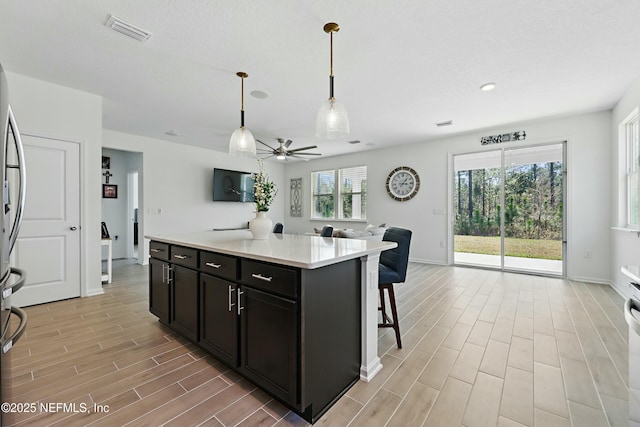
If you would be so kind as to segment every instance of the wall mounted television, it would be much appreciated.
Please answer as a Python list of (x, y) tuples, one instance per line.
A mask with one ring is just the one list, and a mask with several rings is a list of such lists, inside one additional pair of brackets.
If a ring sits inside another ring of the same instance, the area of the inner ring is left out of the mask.
[(213, 178), (213, 201), (242, 202), (254, 202), (253, 188), (254, 180), (251, 173), (224, 169), (215, 168)]

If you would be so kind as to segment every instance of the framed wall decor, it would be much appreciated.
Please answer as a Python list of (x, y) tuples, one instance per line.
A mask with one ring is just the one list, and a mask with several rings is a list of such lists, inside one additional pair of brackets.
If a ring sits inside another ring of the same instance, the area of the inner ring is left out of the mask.
[(118, 197), (117, 194), (117, 185), (113, 184), (103, 184), (102, 189), (102, 198), (111, 198), (115, 199)]
[(104, 156), (102, 156), (102, 169), (110, 169), (110, 157)]
[(290, 217), (302, 217), (302, 178), (296, 178), (290, 180)]

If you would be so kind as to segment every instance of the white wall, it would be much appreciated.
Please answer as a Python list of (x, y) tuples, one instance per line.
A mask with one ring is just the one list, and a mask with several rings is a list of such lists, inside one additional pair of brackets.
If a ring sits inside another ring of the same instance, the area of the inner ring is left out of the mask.
[[(618, 135), (618, 125), (631, 113), (633, 109), (640, 106), (640, 78), (638, 78), (622, 97), (612, 111), (611, 136), (611, 143), (610, 148), (612, 155), (611, 163), (612, 167), (611, 199), (610, 197), (612, 226), (623, 226), (624, 213), (619, 211), (620, 198), (626, 197), (624, 180), (625, 166), (619, 164)], [(629, 281), (620, 271), (621, 265), (640, 265), (640, 237), (635, 233), (611, 230), (612, 249), (611, 254), (611, 276), (614, 287), (624, 295), (629, 295), (627, 286)]]
[[(178, 233), (209, 230), (216, 228), (242, 227), (255, 216), (255, 205), (251, 203), (219, 202), (212, 202), (213, 176), (214, 167), (252, 172), (258, 172), (258, 164), (255, 160), (231, 156), (225, 153), (112, 131), (104, 129), (102, 139), (105, 147), (142, 153), (143, 159), (140, 214), (139, 221), (145, 235)], [(265, 162), (265, 168), (271, 179), (275, 182), (279, 192), (270, 210), (269, 215), (273, 222), (283, 222), (286, 190), (284, 186), (284, 164), (275, 162)], [(148, 255), (148, 245), (144, 244), (140, 255), (146, 261)]]
[[(520, 130), (527, 131), (526, 141), (509, 144), (521, 146), (540, 143), (567, 141), (568, 258), (568, 278), (608, 283), (610, 271), (610, 211), (608, 204), (611, 183), (610, 142), (611, 113), (606, 111), (557, 119), (506, 125), (501, 127), (420, 143), (304, 162), (290, 163), (286, 169), (287, 192), (285, 202), (289, 204), (288, 181), (292, 178), (303, 177), (303, 218), (292, 218), (285, 209), (285, 229), (289, 232), (307, 232), (327, 221), (309, 221), (311, 201), (310, 190), (310, 171), (360, 165), (368, 165), (368, 191), (367, 200), (368, 222), (409, 228), (414, 232), (410, 256), (412, 260), (446, 265), (450, 243), (447, 239), (447, 229), (450, 210), (448, 205), (449, 177), (449, 159), (452, 154), (481, 151), (496, 148), (480, 146), (480, 137)], [(396, 202), (386, 194), (385, 183), (388, 173), (397, 166), (410, 166), (420, 174), (421, 188), (417, 196), (406, 202)], [(366, 225), (362, 223), (330, 221), (336, 227), (359, 229)], [(585, 251), (592, 251), (592, 259), (583, 258)], [(445, 215), (437, 214), (433, 210), (444, 210)], [(444, 248), (440, 248), (440, 242), (444, 242)]]
[(80, 195), (81, 205), (81, 296), (87, 296), (102, 293), (100, 251), (100, 201), (101, 193), (99, 169), (100, 170), (102, 127), (102, 97), (9, 72), (7, 73), (11, 103), (21, 132), (53, 137), (80, 143), (81, 169)]

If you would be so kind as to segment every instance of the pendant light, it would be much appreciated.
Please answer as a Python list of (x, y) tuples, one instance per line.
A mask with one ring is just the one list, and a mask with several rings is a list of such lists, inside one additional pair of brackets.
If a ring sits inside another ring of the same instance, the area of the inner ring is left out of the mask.
[(237, 72), (236, 75), (241, 78), (242, 85), (241, 94), (242, 101), (241, 112), (241, 126), (233, 132), (230, 140), (229, 149), (229, 154), (233, 155), (251, 157), (256, 157), (256, 145), (254, 137), (249, 129), (245, 128), (244, 123), (244, 79), (248, 77), (247, 72)]
[(328, 23), (323, 26), (325, 32), (330, 34), (330, 91), (329, 98), (321, 106), (318, 112), (316, 122), (316, 136), (327, 139), (334, 139), (344, 137), (350, 135), (350, 130), (348, 116), (343, 104), (337, 101), (334, 96), (333, 56), (333, 34), (339, 31), (340, 27), (335, 23)]

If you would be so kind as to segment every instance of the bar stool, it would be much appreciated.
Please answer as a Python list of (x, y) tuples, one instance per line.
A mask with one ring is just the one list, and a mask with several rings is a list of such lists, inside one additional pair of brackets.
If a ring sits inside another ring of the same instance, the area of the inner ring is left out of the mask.
[[(394, 328), (398, 348), (402, 348), (399, 326), (393, 283), (401, 283), (405, 281), (407, 272), (409, 251), (410, 243), (412, 234), (411, 230), (394, 227), (390, 227), (385, 231), (382, 241), (396, 242), (398, 246), (394, 249), (383, 251), (380, 256), (378, 280), (378, 285), (380, 296), (380, 305), (379, 309), (382, 313), (382, 322), (378, 324), (378, 328)], [(390, 319), (386, 312), (385, 295), (384, 290), (386, 289), (389, 296), (389, 300), (391, 308), (392, 319)]]

